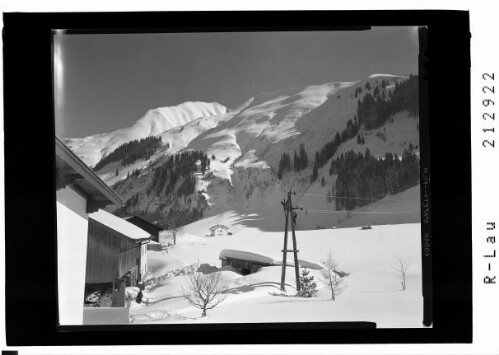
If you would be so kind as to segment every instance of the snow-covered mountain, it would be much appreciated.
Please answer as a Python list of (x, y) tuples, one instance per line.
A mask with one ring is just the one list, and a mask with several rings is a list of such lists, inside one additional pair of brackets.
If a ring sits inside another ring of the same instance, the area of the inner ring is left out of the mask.
[[(408, 78), (384, 74), (375, 74), (366, 79), (352, 82), (335, 82), (259, 94), (232, 111), (217, 103), (185, 103), (178, 106), (151, 110), (132, 127), (86, 138), (66, 140), (67, 144), (88, 164), (92, 166), (124, 142), (151, 136), (161, 137), (162, 145), (148, 160), (140, 160), (124, 167), (117, 161), (96, 172), (126, 200), (135, 199), (127, 207), (127, 213), (139, 213), (161, 218), (176, 218), (172, 213), (186, 215), (194, 209), (205, 217), (213, 216), (228, 211), (234, 212), (242, 222), (271, 230), (282, 230), (282, 207), (279, 202), (290, 188), (296, 191), (295, 202), (307, 208), (324, 211), (324, 213), (304, 213), (299, 216), (298, 227), (307, 229), (337, 225), (351, 225), (352, 214), (360, 225), (364, 219), (350, 213), (335, 212), (335, 205), (326, 198), (338, 176), (329, 173), (330, 160), (350, 150), (364, 154), (366, 148), (375, 156), (383, 156), (388, 152), (400, 156), (410, 145), (418, 152), (419, 140), (418, 118), (404, 110), (396, 112), (389, 121), (374, 129), (358, 128), (365, 142), (360, 145), (355, 137), (344, 140), (326, 164), (318, 170), (318, 179), (310, 180), (315, 155), (337, 134), (345, 131), (349, 121), (355, 121), (360, 100), (377, 89), (380, 97), (389, 98), (397, 85)], [(210, 166), (204, 175), (196, 175), (196, 194), (181, 197), (151, 192), (154, 168), (160, 167), (171, 154), (198, 149), (210, 157)], [(397, 204), (389, 201), (372, 204), (383, 209), (386, 224), (386, 214), (394, 213), (389, 223), (419, 222), (419, 188), (415, 187)], [(309, 162), (306, 168), (297, 172), (292, 170), (279, 179), (277, 173), (283, 152), (292, 156), (300, 145), (304, 146)], [(369, 210), (369, 223), (376, 224), (375, 211)], [(399, 216), (394, 212), (402, 210), (408, 212)]]
[(177, 106), (156, 108), (149, 111), (131, 127), (118, 129), (110, 133), (99, 134), (82, 138), (65, 139), (65, 143), (88, 165), (93, 167), (100, 159), (113, 151), (121, 145), (130, 141), (160, 134), (175, 127), (179, 127), (199, 118), (224, 114), (227, 112), (227, 108), (216, 102), (212, 103), (200, 102), (186, 102)]

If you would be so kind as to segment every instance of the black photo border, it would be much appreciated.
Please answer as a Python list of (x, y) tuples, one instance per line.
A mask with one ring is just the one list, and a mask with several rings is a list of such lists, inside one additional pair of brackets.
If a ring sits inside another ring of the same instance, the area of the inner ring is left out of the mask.
[[(205, 344), (396, 343), (470, 343), (472, 338), (471, 237), (471, 193), (469, 13), (462, 11), (417, 10), (413, 11), (309, 11), (122, 13), (4, 13), (4, 95), (6, 242), (6, 337), (8, 346), (61, 345)], [(429, 116), (420, 120), (421, 148), (423, 287), (425, 309), (423, 322), (431, 327), (419, 329), (362, 329), (361, 324), (317, 323), (288, 323), (242, 324), (97, 326), (57, 327), (57, 286), (54, 157), (54, 111), (52, 91), (52, 29), (59, 29), (95, 31), (95, 33), (263, 31), (331, 30), (350, 29), (353, 24), (362, 30), (371, 26), (424, 26), (420, 31), (420, 50), (419, 67), (421, 112)], [(428, 187), (427, 194), (422, 193), (425, 181)], [(19, 262), (20, 253), (24, 256), (23, 263)], [(431, 145), (431, 159), (428, 150)], [(431, 175), (431, 196), (429, 187)]]

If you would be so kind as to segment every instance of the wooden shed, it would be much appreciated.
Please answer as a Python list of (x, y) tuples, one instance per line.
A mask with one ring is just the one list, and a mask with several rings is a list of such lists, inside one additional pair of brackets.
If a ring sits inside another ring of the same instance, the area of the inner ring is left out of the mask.
[[(146, 245), (152, 236), (142, 229), (126, 221), (103, 210), (89, 215), (88, 240), (85, 287), (88, 293), (94, 288), (112, 287), (119, 290), (118, 284), (125, 286), (135, 286), (147, 270), (147, 262)], [(119, 301), (118, 306), (123, 302)]]

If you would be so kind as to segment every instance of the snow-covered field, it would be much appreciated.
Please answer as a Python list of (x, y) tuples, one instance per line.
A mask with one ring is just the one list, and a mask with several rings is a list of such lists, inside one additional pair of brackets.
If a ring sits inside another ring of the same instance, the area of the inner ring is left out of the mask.
[[(194, 308), (181, 296), (180, 289), (185, 282), (186, 276), (169, 277), (150, 291), (144, 293), (144, 302), (140, 304), (133, 302), (130, 311), (134, 323), (197, 323), (258, 322), (371, 321), (384, 328), (411, 327), (421, 327), (423, 310), (421, 260), (420, 223), (408, 224), (375, 226), (370, 230), (360, 230), (359, 227), (300, 231), (296, 232), (300, 259), (317, 263), (326, 258), (330, 249), (339, 265), (338, 269), (351, 274), (345, 278), (347, 285), (345, 290), (335, 301), (331, 300), (329, 289), (318, 282), (318, 297), (306, 298), (275, 296), (270, 293), (279, 293), (281, 273), (281, 266), (264, 267), (254, 274), (243, 276), (227, 267), (222, 268), (221, 275), (228, 285), (227, 299), (215, 308), (208, 311), (206, 317), (201, 317), (201, 310)], [(266, 231), (238, 224), (238, 215), (231, 211), (204, 219), (186, 226), (184, 235), (179, 237), (177, 246), (171, 247), (168, 252), (148, 251), (148, 265), (152, 275), (160, 275), (172, 270), (195, 263), (206, 263), (221, 268), (219, 256), (222, 249), (234, 249), (274, 257), (279, 260), (282, 256), (283, 232)], [(401, 259), (410, 263), (407, 273), (407, 289), (402, 291), (400, 274), (392, 268)], [(208, 228), (218, 222), (229, 227), (233, 235), (210, 237)], [(295, 294), (294, 268), (286, 267), (286, 290), (289, 295)], [(317, 282), (320, 271), (309, 269)], [(291, 248), (291, 237), (287, 245)]]

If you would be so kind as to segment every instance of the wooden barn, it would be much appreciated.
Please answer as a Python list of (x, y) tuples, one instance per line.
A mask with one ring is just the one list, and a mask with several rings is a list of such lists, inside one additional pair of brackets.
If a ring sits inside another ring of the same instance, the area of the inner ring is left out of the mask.
[(261, 267), (271, 266), (282, 265), (282, 262), (276, 258), (272, 256), (237, 250), (224, 249), (220, 253), (219, 258), (222, 262), (222, 266), (229, 265), (236, 269), (243, 275), (245, 275), (257, 272)]
[(148, 221), (140, 217), (136, 216), (130, 216), (128, 217), (124, 217), (125, 220), (135, 225), (149, 233), (152, 237), (152, 240), (159, 243), (159, 238), (160, 232), (164, 229), (159, 226)]
[(124, 306), (124, 286), (136, 286), (147, 270), (147, 249), (146, 245), (152, 237), (149, 233), (127, 221), (103, 210), (99, 210), (89, 216), (87, 257), (85, 282), (86, 286), (86, 293), (93, 292), (94, 289), (101, 289), (109, 287), (122, 293), (114, 298), (117, 302), (113, 302), (113, 306)]
[(82, 299), (84, 295), (86, 266), (86, 256), (88, 236), (89, 214), (108, 205), (121, 206), (123, 201), (86, 165), (57, 137), (55, 137), (55, 152), (56, 156), (55, 163), (57, 230), (58, 297), (59, 321), (60, 325), (83, 325), (83, 303)]

